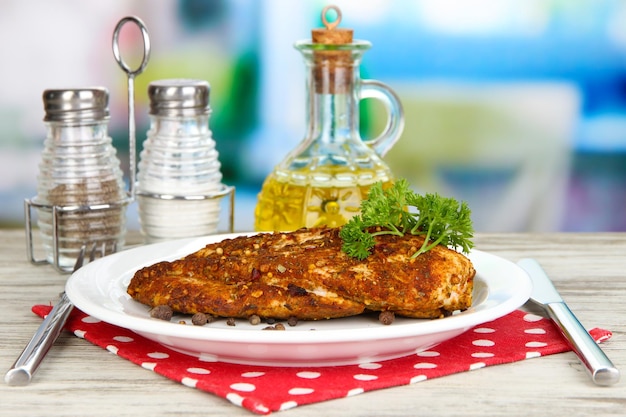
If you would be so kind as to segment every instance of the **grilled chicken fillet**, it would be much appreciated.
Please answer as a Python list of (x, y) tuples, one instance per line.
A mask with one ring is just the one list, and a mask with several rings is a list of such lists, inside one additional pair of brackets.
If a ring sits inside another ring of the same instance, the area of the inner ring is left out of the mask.
[(423, 243), (422, 237), (381, 235), (376, 237), (376, 244), (370, 256), (362, 261), (348, 256), (341, 250), (342, 240), (339, 236), (339, 228), (315, 228), (286, 233), (268, 233), (234, 238), (211, 244), (181, 259), (170, 262), (162, 262), (137, 270), (127, 289), (133, 299), (150, 306), (168, 305), (175, 311), (187, 314), (201, 312), (218, 316), (247, 318), (255, 314), (265, 318), (286, 319), (293, 316), (303, 320), (315, 320), (350, 316), (359, 314), (366, 310), (379, 311), (391, 311), (398, 315), (416, 318), (436, 318), (471, 307), (474, 269), (470, 260), (460, 253), (441, 245), (411, 260), (411, 256)]

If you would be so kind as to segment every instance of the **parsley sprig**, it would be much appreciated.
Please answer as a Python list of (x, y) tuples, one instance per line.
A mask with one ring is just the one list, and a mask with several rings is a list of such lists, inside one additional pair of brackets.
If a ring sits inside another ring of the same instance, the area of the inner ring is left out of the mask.
[(424, 236), (424, 244), (411, 256), (414, 258), (440, 244), (458, 249), (467, 254), (472, 247), (473, 229), (470, 210), (465, 202), (459, 203), (456, 199), (443, 197), (436, 194), (417, 194), (411, 190), (407, 181), (402, 178), (385, 190), (380, 182), (372, 186), (366, 199), (361, 202), (361, 214), (354, 217), (341, 228), (340, 235), (343, 241), (342, 250), (350, 256), (363, 260), (368, 257), (375, 244), (375, 236), (386, 234), (401, 236), (407, 234)]

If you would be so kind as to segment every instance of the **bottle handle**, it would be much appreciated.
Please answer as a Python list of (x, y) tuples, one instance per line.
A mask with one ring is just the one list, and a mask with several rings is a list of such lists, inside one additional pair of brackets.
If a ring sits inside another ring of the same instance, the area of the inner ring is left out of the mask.
[(404, 112), (400, 101), (396, 93), (388, 86), (380, 81), (372, 80), (361, 80), (359, 92), (359, 99), (374, 98), (382, 102), (388, 114), (386, 126), (380, 135), (372, 139), (364, 140), (364, 143), (373, 148), (378, 155), (383, 156), (387, 153), (400, 137), (404, 128)]

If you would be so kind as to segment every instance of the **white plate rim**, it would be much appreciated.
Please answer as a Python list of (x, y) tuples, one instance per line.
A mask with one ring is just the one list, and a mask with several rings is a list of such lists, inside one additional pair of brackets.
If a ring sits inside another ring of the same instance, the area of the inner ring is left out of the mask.
[[(500, 318), (523, 305), (530, 296), (532, 284), (525, 271), (513, 262), (489, 253), (474, 249), (467, 255), (477, 268), (476, 283), (483, 282), (489, 291), (486, 297), (478, 306), (446, 318), (433, 320), (416, 320), (412, 323), (398, 325), (394, 322), (391, 326), (378, 325), (375, 332), (370, 328), (324, 329), (324, 323), (343, 319), (316, 322), (322, 327), (314, 332), (286, 331), (282, 332), (238, 331), (237, 327), (229, 328), (213, 328), (209, 326), (187, 326), (146, 317), (138, 317), (126, 314), (110, 306), (118, 303), (108, 291), (107, 285), (122, 285), (122, 281), (130, 279), (129, 274), (133, 271), (161, 260), (173, 260), (189, 254), (207, 244), (250, 233), (212, 235), (199, 238), (189, 238), (140, 246), (116, 253), (88, 264), (71, 275), (66, 283), (66, 292), (72, 303), (83, 312), (97, 319), (138, 333), (210, 342), (280, 344), (322, 344), (405, 338), (469, 329), (477, 325)], [(500, 270), (513, 278), (505, 280), (497, 273), (484, 270), (485, 265)], [(121, 275), (111, 273), (111, 269), (119, 267), (128, 271)], [(139, 304), (127, 295), (127, 302)]]

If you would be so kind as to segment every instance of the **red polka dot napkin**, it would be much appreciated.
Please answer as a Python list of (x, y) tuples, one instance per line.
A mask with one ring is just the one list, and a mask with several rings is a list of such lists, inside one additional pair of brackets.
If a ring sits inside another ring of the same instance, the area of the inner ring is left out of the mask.
[[(360, 394), (367, 391), (414, 383), (455, 373), (568, 351), (569, 347), (557, 330), (549, 320), (518, 310), (504, 317), (478, 326), (457, 337), (418, 354), (397, 359), (351, 366), (286, 368), (208, 362), (176, 352), (125, 329), (98, 320), (74, 309), (66, 325), (66, 330), (136, 364), (188, 386), (215, 394), (258, 414), (268, 414), (302, 405)], [(611, 331), (594, 329), (589, 332), (599, 342), (607, 340), (612, 336)], [(51, 310), (50, 306), (37, 305), (32, 308), (35, 313), (43, 317)]]

